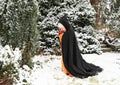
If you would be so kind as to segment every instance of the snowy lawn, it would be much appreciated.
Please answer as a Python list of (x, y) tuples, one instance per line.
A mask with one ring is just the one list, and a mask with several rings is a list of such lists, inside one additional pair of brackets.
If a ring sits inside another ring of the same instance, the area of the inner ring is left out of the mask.
[(19, 68), (20, 75), (20, 79), (17, 85), (23, 85), (23, 79), (25, 79), (24, 81), (30, 82), (24, 85), (120, 85), (120, 53), (104, 53), (100, 55), (94, 54), (87, 54), (83, 55), (83, 58), (88, 62), (90, 62), (102, 67), (104, 70), (96, 76), (90, 77), (83, 79), (73, 77), (69, 77), (64, 74), (61, 70), (61, 56), (36, 56), (33, 58), (33, 62), (35, 63), (33, 70), (31, 70), (26, 66), (24, 66), (24, 70), (20, 69)]

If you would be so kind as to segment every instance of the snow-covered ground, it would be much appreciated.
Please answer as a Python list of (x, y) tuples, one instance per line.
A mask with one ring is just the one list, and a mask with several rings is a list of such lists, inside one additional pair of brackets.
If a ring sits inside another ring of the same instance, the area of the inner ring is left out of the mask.
[[(9, 64), (10, 62), (15, 64), (15, 66), (18, 71), (19, 75), (19, 79), (17, 79), (15, 84), (13, 85), (120, 85), (120, 79), (119, 81), (120, 75), (120, 53), (104, 53), (100, 55), (94, 54), (86, 54), (82, 55), (84, 59), (88, 62), (95, 64), (103, 68), (104, 69), (102, 72), (95, 76), (90, 77), (83, 79), (72, 77), (70, 77), (64, 74), (61, 70), (61, 56), (54, 56), (56, 55), (50, 56), (52, 55), (47, 56), (43, 56), (39, 55), (40, 56), (35, 56), (32, 60), (34, 66), (33, 69), (31, 69), (26, 65), (24, 65), (22, 69), (21, 67), (20, 69), (18, 61), (21, 60), (21, 53), (18, 48), (13, 51), (9, 46), (5, 46), (5, 47), (0, 46), (0, 62), (1, 60), (4, 64), (5, 65)], [(8, 55), (9, 53), (9, 57)]]
[(33, 70), (31, 70), (26, 66), (24, 66), (24, 71), (23, 69), (19, 69), (20, 77), (20, 79), (17, 85), (23, 85), (23, 82), (21, 81), (25, 81), (30, 82), (26, 84), (29, 85), (120, 85), (120, 53), (104, 53), (100, 55), (94, 54), (86, 54), (82, 55), (84, 59), (88, 62), (90, 62), (102, 67), (104, 70), (102, 72), (95, 76), (90, 77), (83, 79), (73, 77), (69, 77), (64, 74), (61, 70), (61, 56), (36, 56), (33, 58), (33, 62), (35, 63)]

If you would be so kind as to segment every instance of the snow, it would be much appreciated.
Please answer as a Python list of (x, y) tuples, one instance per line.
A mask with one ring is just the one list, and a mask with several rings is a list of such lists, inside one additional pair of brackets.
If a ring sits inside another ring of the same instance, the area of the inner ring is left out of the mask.
[(95, 38), (98, 38), (96, 36), (99, 34), (96, 34), (94, 29), (92, 28), (94, 27), (88, 26), (83, 27), (85, 28), (81, 28), (81, 27), (76, 30), (79, 32), (75, 32), (77, 38), (78, 44), (79, 47), (81, 52), (84, 53), (99, 53), (97, 54), (101, 53), (101, 50), (99, 41)]
[(20, 48), (17, 48), (13, 51), (9, 45), (7, 45), (4, 47), (3, 48), (0, 44), (0, 61), (2, 61), (4, 66), (5, 66), (11, 63), (15, 63), (15, 66), (18, 66), (18, 61), (21, 60), (21, 53), (19, 49)]
[[(87, 62), (92, 63), (101, 67), (104, 69), (102, 72), (95, 76), (90, 77), (83, 79), (72, 77), (70, 77), (64, 74), (61, 69), (61, 56), (50, 55), (46, 56), (41, 55), (37, 56), (34, 56), (32, 59), (32, 63), (33, 61), (34, 65), (33, 69), (30, 68), (26, 65), (25, 65), (21, 68), (19, 67), (18, 60), (21, 60), (21, 53), (19, 49), (17, 48), (13, 51), (8, 45), (4, 47), (0, 46), (0, 61), (7, 61), (7, 56), (3, 57), (2, 55), (4, 55), (8, 53), (10, 56), (9, 61), (13, 60), (12, 61), (14, 64), (15, 62), (16, 70), (17, 68), (19, 78), (17, 79), (16, 77), (14, 84), (12, 85), (120, 85), (120, 79), (119, 81), (120, 73), (120, 53), (110, 52), (112, 53), (102, 53), (101, 55), (93, 54), (82, 54), (83, 57)], [(6, 60), (5, 59), (6, 57)]]
[[(82, 55), (84, 59), (88, 62), (93, 63), (97, 65), (102, 67), (104, 70), (102, 72), (95, 76), (90, 77), (83, 79), (81, 79), (73, 77), (69, 77), (64, 74), (61, 70), (61, 56), (54, 56), (56, 55), (50, 56), (36, 56), (32, 59), (35, 64), (33, 70), (29, 71), (31, 70), (28, 68), (30, 67), (24, 66), (25, 69), (27, 69), (25, 73), (25, 70), (24, 73), (25, 78), (29, 83), (31, 85), (63, 85), (120, 85), (120, 79), (119, 81), (120, 73), (120, 53), (104, 53), (100, 55), (94, 54), (86, 54)], [(22, 75), (21, 78), (19, 79), (23, 78), (24, 80), (24, 77)], [(19, 83), (15, 85), (21, 85)], [(24, 74), (23, 73), (19, 74), (21, 75)], [(30, 71), (30, 73), (28, 72)]]

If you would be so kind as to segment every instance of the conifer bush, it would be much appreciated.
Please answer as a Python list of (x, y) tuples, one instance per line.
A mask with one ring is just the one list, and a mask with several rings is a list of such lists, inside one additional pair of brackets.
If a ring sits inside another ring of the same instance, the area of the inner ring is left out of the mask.
[(0, 18), (2, 22), (1, 24), (0, 22), (0, 27), (1, 27), (0, 29), (2, 33), (1, 34), (1, 43), (3, 46), (7, 45), (11, 45), (14, 50), (17, 46), (18, 47), (21, 49), (22, 53), (22, 57), (21, 66), (25, 64), (29, 64), (29, 62), (31, 58), (31, 57), (35, 55), (37, 50), (38, 50), (39, 46), (38, 47), (39, 41), (39, 35), (37, 27), (38, 11), (38, 2), (35, 0), (3, 0), (4, 4), (3, 9), (3, 13), (2, 11), (1, 16)]

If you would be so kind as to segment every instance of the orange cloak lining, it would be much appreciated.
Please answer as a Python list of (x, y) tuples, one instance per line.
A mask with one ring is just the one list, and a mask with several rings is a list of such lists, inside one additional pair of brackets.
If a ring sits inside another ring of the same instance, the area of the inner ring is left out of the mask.
[[(63, 55), (62, 57), (61, 63), (62, 65), (62, 71), (69, 76), (72, 77), (72, 73), (71, 75), (65, 67), (63, 60)], [(59, 39), (61, 47), (62, 49), (62, 37), (64, 33), (60, 33), (59, 35)]]

